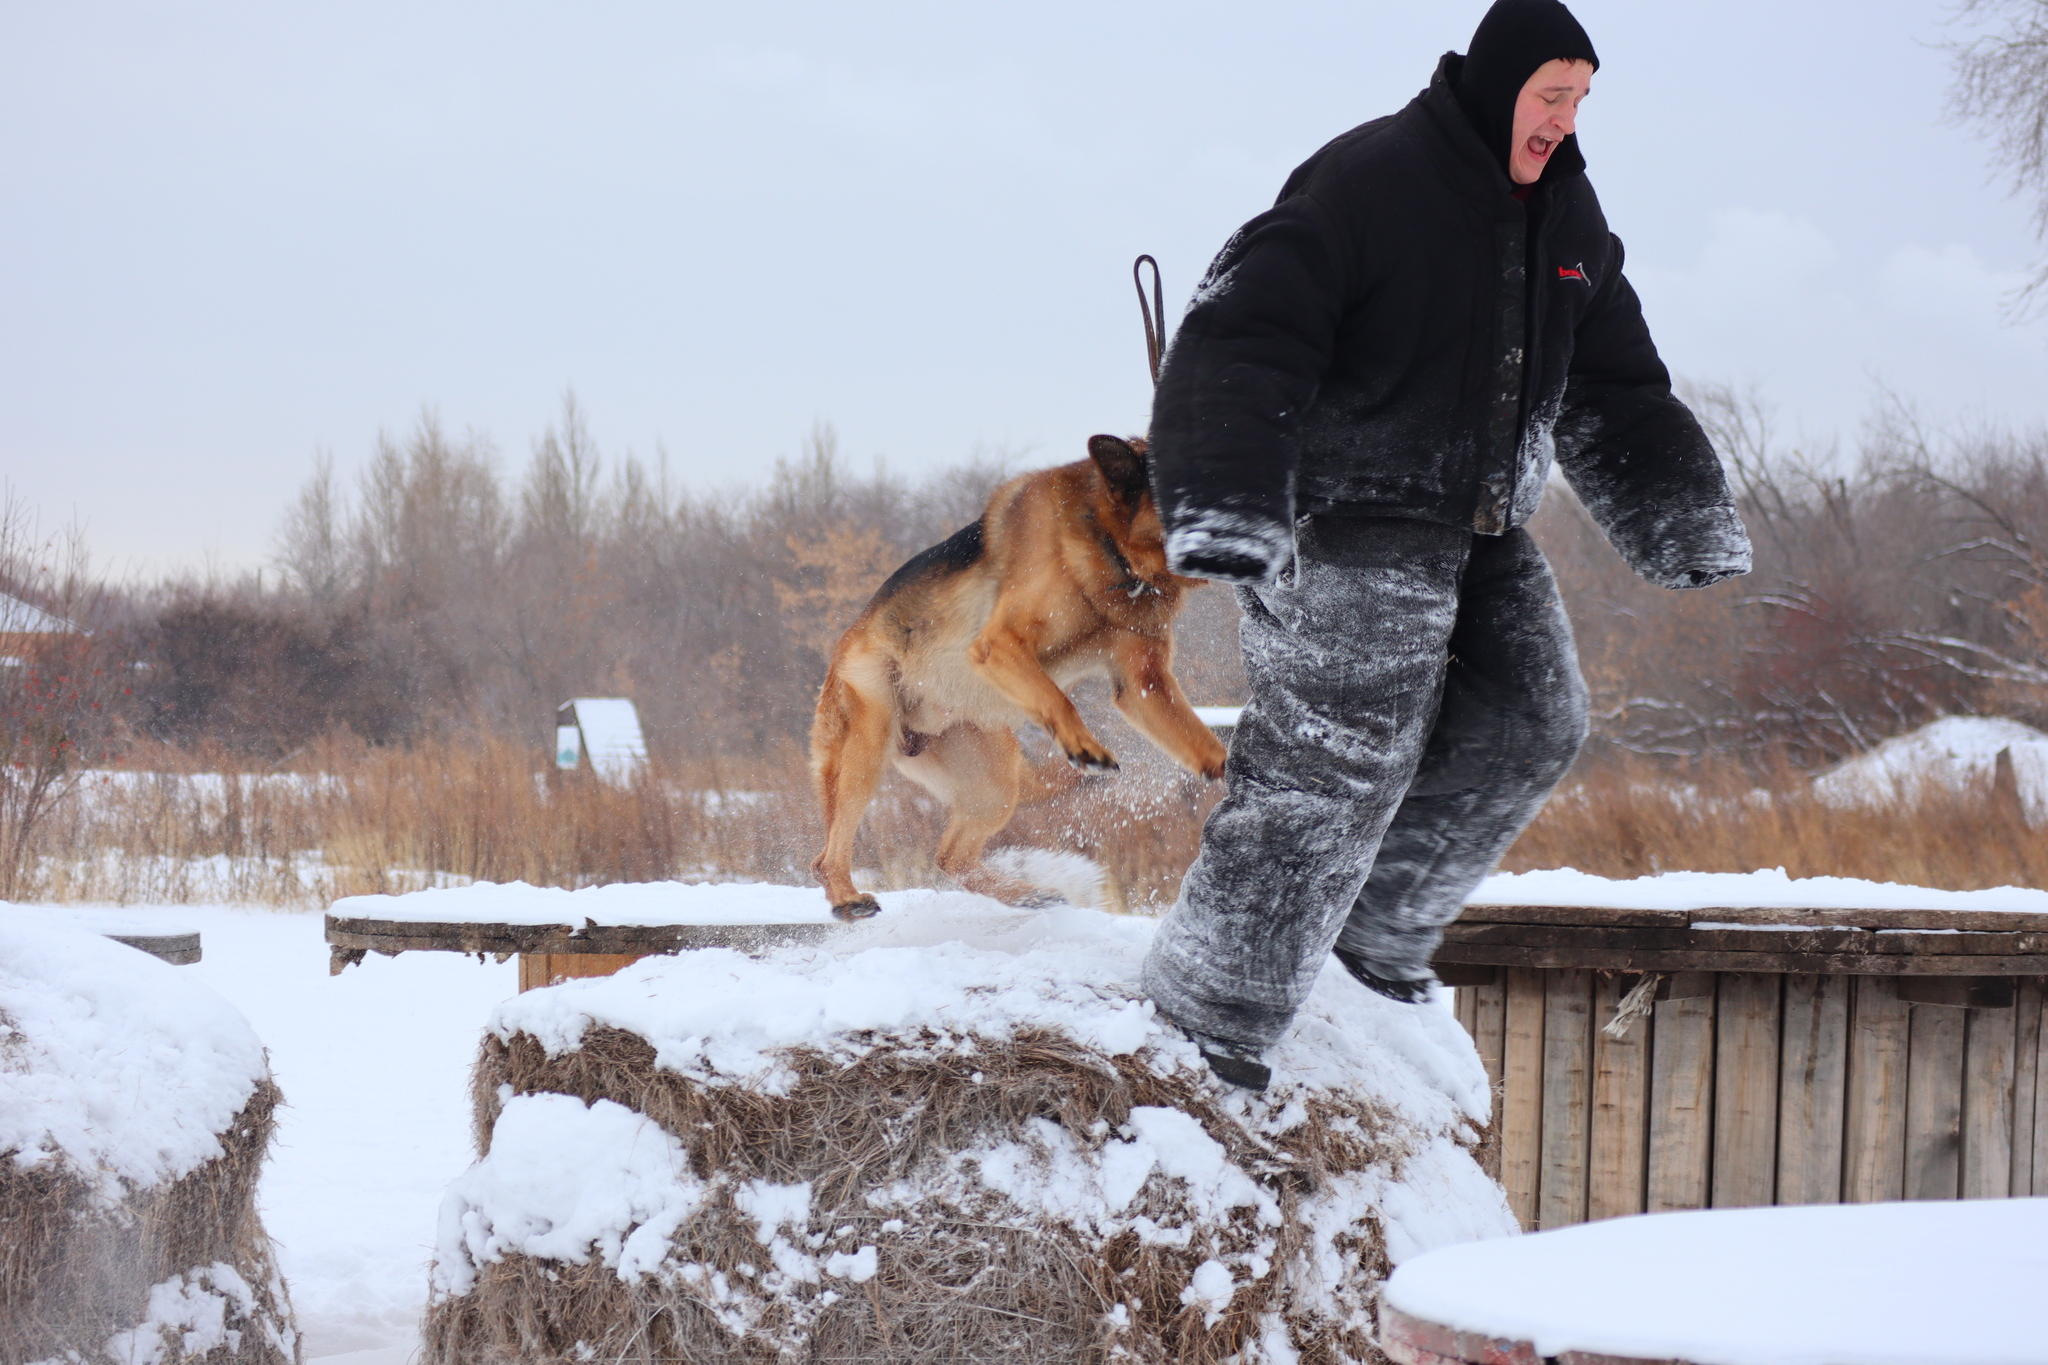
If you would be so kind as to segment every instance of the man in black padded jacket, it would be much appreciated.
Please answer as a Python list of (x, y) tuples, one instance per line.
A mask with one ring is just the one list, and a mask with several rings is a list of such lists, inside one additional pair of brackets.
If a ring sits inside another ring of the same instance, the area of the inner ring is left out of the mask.
[(1446, 54), (1427, 89), (1401, 111), (1337, 137), (1291, 175), (1275, 205), (1233, 235), (1199, 285), (1164, 363), (1151, 422), (1152, 479), (1176, 572), (1238, 584), (1250, 700), (1232, 740), (1226, 795), (1144, 967), (1145, 989), (1229, 1081), (1262, 1088), (1270, 1074), (1260, 1054), (1283, 1033), (1331, 951), (1366, 986), (1400, 1001), (1425, 1001), (1441, 930), (1542, 804), (1584, 741), (1587, 705), (1568, 623), (1543, 558), (1526, 531), (1554, 461), (1622, 556), (1647, 579), (1670, 588), (1701, 587), (1748, 570), (1751, 551), (1717, 458), (1692, 413), (1673, 395), (1577, 148), (1574, 116), (1598, 62), (1588, 37), (1559, 0), (1497, 0), (1462, 56)]

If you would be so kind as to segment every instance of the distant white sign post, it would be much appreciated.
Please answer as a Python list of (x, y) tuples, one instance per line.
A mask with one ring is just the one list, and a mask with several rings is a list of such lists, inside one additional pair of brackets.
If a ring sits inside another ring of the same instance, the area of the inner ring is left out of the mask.
[(556, 762), (559, 769), (576, 769), (586, 757), (598, 778), (614, 785), (627, 785), (648, 758), (644, 735), (634, 702), (624, 698), (577, 698), (558, 707), (556, 719)]

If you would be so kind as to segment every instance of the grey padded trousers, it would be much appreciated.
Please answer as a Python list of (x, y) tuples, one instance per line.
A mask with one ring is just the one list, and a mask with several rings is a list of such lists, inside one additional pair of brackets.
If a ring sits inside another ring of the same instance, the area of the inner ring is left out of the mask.
[(1201, 850), (1143, 965), (1143, 987), (1179, 1025), (1220, 1040), (1263, 1048), (1283, 1034), (1336, 944), (1359, 954), (1378, 976), (1425, 978), (1443, 929), (1533, 816), (1572, 762), (1586, 734), (1587, 702), (1568, 622), (1547, 564), (1526, 531), (1491, 537), (1416, 519), (1317, 516), (1298, 526), (1296, 561), (1272, 586), (1239, 589), (1250, 700), (1231, 740), (1225, 797), (1204, 828)]

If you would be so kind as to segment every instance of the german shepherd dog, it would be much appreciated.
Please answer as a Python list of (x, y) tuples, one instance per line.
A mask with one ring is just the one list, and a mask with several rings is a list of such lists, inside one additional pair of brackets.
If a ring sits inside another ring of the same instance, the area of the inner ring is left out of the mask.
[(1063, 689), (1090, 675), (1108, 679), (1117, 706), (1136, 728), (1182, 766), (1211, 780), (1222, 777), (1226, 749), (1193, 711), (1171, 671), (1171, 623), (1193, 581), (1167, 568), (1162, 528), (1149, 490), (1143, 441), (1097, 435), (1088, 442), (1090, 459), (1021, 476), (996, 489), (982, 518), (907, 562), (888, 578), (835, 647), (811, 732), (811, 760), (828, 836), (813, 866), (839, 918), (862, 919), (880, 908), (851, 881), (852, 842), (887, 760), (950, 808), (935, 862), (965, 888), (1012, 903), (1030, 903), (1035, 888), (982, 865), (983, 846), (1012, 818), (1029, 767), (1011, 727), (1028, 720), (1048, 732), (1077, 770), (1115, 771), (1118, 761), (1089, 730)]

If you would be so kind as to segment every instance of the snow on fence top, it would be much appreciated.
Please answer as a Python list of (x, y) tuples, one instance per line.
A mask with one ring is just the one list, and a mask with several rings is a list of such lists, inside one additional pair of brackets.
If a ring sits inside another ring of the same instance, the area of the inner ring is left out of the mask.
[(478, 923), (581, 926), (587, 921), (608, 926), (725, 925), (835, 923), (823, 893), (818, 888), (760, 884), (615, 883), (572, 890), (517, 884), (482, 883), (393, 895), (367, 895), (339, 899), (329, 908), (332, 916), (423, 923)]
[(2048, 1351), (2048, 1199), (1726, 1209), (1635, 1216), (1437, 1250), (1401, 1265), (1386, 1284), (1385, 1304), (1426, 1323), (1533, 1344), (1535, 1356), (1548, 1359), (1571, 1351), (1704, 1365), (2039, 1365)]
[(239, 1011), (176, 967), (108, 939), (62, 915), (0, 904), (0, 1158), (25, 1171), (58, 1159), (111, 1199), (119, 1196), (119, 1181), (146, 1188), (179, 1177), (222, 1153), (219, 1138), (267, 1074), (262, 1044)]
[(1686, 910), (1731, 907), (1807, 909), (1899, 909), (2048, 912), (2048, 891), (2010, 887), (1971, 891), (1953, 891), (1838, 877), (1791, 878), (1780, 869), (1740, 874), (1676, 872), (1629, 880), (1606, 879), (1565, 868), (1519, 874), (1497, 874), (1487, 879), (1470, 899), (1470, 904), (1577, 906)]
[[(333, 916), (421, 923), (485, 923), (581, 926), (586, 920), (605, 926), (714, 925), (834, 923), (823, 895), (817, 888), (761, 884), (693, 884), (662, 882), (613, 884), (579, 889), (490, 884), (341, 899), (330, 908)], [(2014, 888), (1959, 892), (1847, 878), (1791, 878), (1780, 870), (1735, 874), (1680, 872), (1620, 881), (1563, 869), (1492, 876), (1470, 897), (1473, 904), (1588, 906), (1687, 910), (1717, 907), (1972, 910), (2048, 912), (2048, 891)], [(885, 905), (909, 907), (939, 893), (905, 892), (884, 896)], [(984, 902), (984, 915), (1002, 919), (1005, 913)]]

